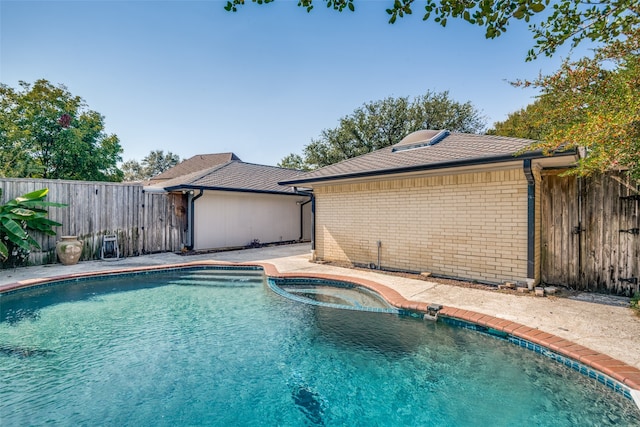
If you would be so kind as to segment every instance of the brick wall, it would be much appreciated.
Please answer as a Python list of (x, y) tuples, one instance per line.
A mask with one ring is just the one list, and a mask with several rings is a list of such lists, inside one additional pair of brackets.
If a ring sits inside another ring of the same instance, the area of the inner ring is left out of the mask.
[(313, 186), (316, 197), (316, 255), (318, 259), (364, 264), (378, 263), (377, 241), (381, 242), (380, 256), (382, 267), (412, 271), (426, 271), (441, 275), (498, 283), (507, 280), (525, 281), (527, 274), (527, 182), (522, 169), (518, 169), (439, 176), (430, 176), (383, 180), (359, 183)]

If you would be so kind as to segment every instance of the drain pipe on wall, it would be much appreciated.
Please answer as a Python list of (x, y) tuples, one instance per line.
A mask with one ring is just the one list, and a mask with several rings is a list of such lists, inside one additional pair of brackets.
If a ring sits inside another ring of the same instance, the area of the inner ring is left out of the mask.
[(304, 202), (300, 203), (300, 235), (299, 240), (302, 241), (304, 237), (304, 220), (303, 222), (304, 216), (304, 206), (309, 203), (312, 202), (313, 198), (311, 197), (310, 199)]
[(316, 237), (316, 226), (315, 203), (315, 197), (313, 191), (306, 191), (300, 190), (296, 187), (294, 187), (295, 193), (301, 195), (310, 197), (310, 200), (306, 202), (301, 205), (301, 236), (303, 235), (302, 224), (302, 206), (307, 203), (311, 202), (311, 249), (313, 258), (315, 261), (315, 253), (316, 245), (315, 247)]
[(377, 270), (380, 270), (381, 268), (381, 240), (378, 240), (376, 244), (377, 244)]
[(194, 225), (195, 210), (194, 206), (196, 200), (202, 196), (205, 190), (200, 189), (198, 195), (194, 196), (193, 194), (193, 190), (188, 190), (188, 203), (189, 211), (187, 227), (187, 249), (192, 250), (194, 245)]
[(525, 159), (523, 162), (523, 168), (527, 183), (527, 285), (529, 290), (533, 290), (535, 279), (535, 178), (532, 171), (531, 159)]

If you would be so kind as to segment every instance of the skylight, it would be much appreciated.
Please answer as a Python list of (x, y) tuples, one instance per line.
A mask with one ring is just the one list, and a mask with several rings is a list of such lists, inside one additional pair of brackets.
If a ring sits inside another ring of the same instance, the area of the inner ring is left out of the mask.
[(436, 144), (445, 138), (451, 133), (447, 130), (421, 130), (409, 134), (398, 143), (393, 146), (392, 152), (404, 151), (418, 148), (431, 146)]

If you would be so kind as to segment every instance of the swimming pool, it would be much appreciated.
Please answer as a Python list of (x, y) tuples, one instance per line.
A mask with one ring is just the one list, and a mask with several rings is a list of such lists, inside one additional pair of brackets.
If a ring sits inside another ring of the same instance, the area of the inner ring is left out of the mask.
[(0, 410), (2, 425), (283, 425), (440, 425), (444, 426), (499, 425), (639, 425), (640, 414), (632, 402), (578, 373), (502, 340), (440, 322), (429, 322), (375, 311), (349, 311), (288, 300), (270, 290), (261, 271), (189, 269), (96, 280), (82, 280), (0, 296), (0, 376), (3, 382)]

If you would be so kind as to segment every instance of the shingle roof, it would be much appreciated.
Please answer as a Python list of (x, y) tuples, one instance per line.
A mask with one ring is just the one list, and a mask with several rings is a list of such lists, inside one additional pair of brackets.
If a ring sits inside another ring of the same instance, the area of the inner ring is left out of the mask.
[(271, 166), (247, 163), (237, 160), (233, 160), (202, 171), (196, 172), (157, 184), (155, 186), (162, 186), (168, 191), (192, 188), (193, 189), (203, 189), (260, 192), (273, 193), (295, 193), (294, 189), (288, 186), (278, 185), (278, 181), (291, 180), (300, 177), (305, 172)]
[[(534, 142), (533, 140), (498, 136), (458, 133), (444, 133), (434, 141), (434, 145), (423, 145), (416, 148), (405, 148), (410, 145), (416, 144), (419, 135), (411, 134), (394, 146), (384, 148), (306, 173), (299, 178), (280, 183), (292, 185), (343, 178), (381, 174), (398, 173), (419, 170), (448, 168), (468, 164), (484, 164), (514, 160), (518, 158), (538, 158), (543, 156), (541, 152), (528, 153), (520, 157), (514, 157), (515, 153)], [(439, 135), (441, 131), (417, 131), (429, 139)], [(574, 153), (568, 152), (559, 155)]]
[(183, 161), (172, 168), (154, 177), (150, 178), (149, 183), (153, 185), (157, 183), (189, 174), (207, 169), (217, 165), (223, 164), (233, 160), (241, 160), (233, 153), (217, 153), (213, 154), (196, 155)]

